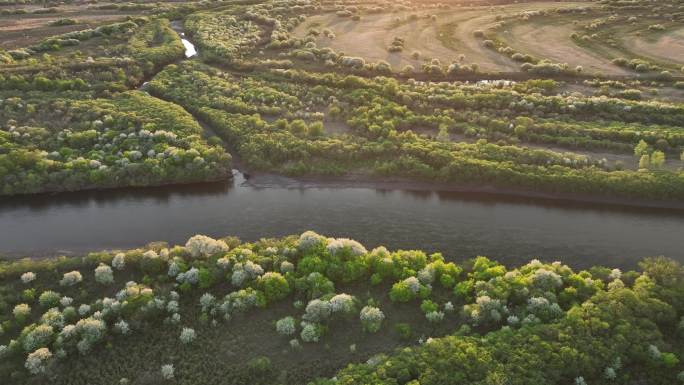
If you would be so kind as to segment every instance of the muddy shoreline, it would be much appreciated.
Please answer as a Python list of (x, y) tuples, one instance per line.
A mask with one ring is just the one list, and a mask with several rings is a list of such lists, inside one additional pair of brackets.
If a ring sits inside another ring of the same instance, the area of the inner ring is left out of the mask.
[(246, 185), (257, 188), (287, 188), (296, 189), (319, 188), (366, 188), (384, 190), (395, 190), (437, 192), (481, 193), (488, 196), (504, 198), (509, 197), (539, 199), (541, 203), (555, 202), (582, 203), (593, 205), (608, 205), (618, 207), (645, 208), (675, 210), (684, 212), (684, 202), (641, 199), (620, 198), (585, 194), (575, 194), (549, 193), (520, 188), (504, 188), (492, 185), (464, 184), (458, 184), (442, 182), (423, 181), (397, 177), (377, 177), (364, 174), (350, 174), (342, 176), (298, 176), (294, 177), (265, 172), (252, 172), (240, 169), (246, 176)]
[(540, 204), (580, 203), (592, 206), (623, 208), (669, 210), (675, 210), (684, 214), (684, 202), (624, 198), (584, 194), (566, 193), (550, 193), (521, 188), (503, 187), (492, 185), (447, 183), (396, 177), (379, 177), (366, 174), (355, 173), (339, 176), (313, 175), (303, 176), (290, 176), (268, 172), (246, 170), (238, 159), (233, 158), (233, 173), (201, 181), (181, 182), (177, 181), (150, 185), (128, 186), (92, 187), (76, 190), (46, 191), (34, 193), (0, 196), (6, 200), (22, 200), (42, 196), (64, 196), (81, 193), (105, 193), (119, 190), (144, 193), (148, 190), (157, 190), (161, 188), (204, 186), (227, 183), (234, 179), (235, 174), (242, 174), (245, 178), (243, 184), (250, 187), (262, 189), (276, 188), (293, 189), (315, 189), (319, 188), (338, 189), (360, 188), (393, 191), (407, 191), (439, 193), (451, 192), (469, 194), (481, 194), (485, 197), (493, 199), (521, 198), (533, 200)]

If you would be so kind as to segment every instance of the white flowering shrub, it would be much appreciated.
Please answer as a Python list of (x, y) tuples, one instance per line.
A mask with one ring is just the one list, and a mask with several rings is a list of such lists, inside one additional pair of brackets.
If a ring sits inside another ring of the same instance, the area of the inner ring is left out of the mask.
[(253, 288), (247, 288), (228, 294), (224, 299), (224, 303), (219, 307), (224, 314), (228, 315), (232, 312), (244, 312), (256, 306), (264, 306), (265, 302), (264, 297)]
[(338, 294), (332, 297), (329, 301), (332, 313), (337, 314), (345, 315), (349, 315), (355, 312), (355, 301), (354, 297), (348, 294)]
[(620, 269), (616, 268), (614, 269), (612, 269), (610, 274), (609, 275), (609, 279), (614, 280), (620, 279), (622, 275), (622, 273)]
[(180, 324), (181, 318), (180, 314), (178, 313), (174, 313), (172, 314), (163, 321), (167, 324), (176, 325)]
[(154, 250), (148, 250), (142, 254), (142, 256), (143, 260), (147, 259), (148, 260), (154, 260), (160, 258), (159, 254)]
[(269, 246), (271, 247), (268, 247), (264, 250), (262, 251), (263, 255), (268, 256), (274, 256), (278, 254), (278, 249), (275, 247)]
[(303, 252), (306, 253), (322, 246), (327, 242), (327, 238), (320, 235), (312, 231), (306, 231), (300, 235), (298, 243), (298, 249)]
[(25, 365), (26, 368), (30, 373), (35, 375), (46, 372), (49, 362), (52, 358), (52, 354), (48, 348), (40, 348), (29, 354), (26, 360)]
[(163, 379), (166, 380), (170, 380), (174, 379), (174, 366), (171, 364), (166, 364), (161, 366), (161, 374)]
[(111, 267), (107, 265), (101, 263), (98, 267), (96, 267), (94, 271), (96, 283), (97, 282), (101, 284), (106, 285), (110, 284), (114, 282), (113, 271)]
[(98, 300), (97, 304), (101, 305), (103, 309), (99, 312), (102, 317), (117, 316), (122, 309), (122, 303), (116, 299), (106, 297), (101, 300)]
[(330, 254), (334, 256), (341, 255), (346, 255), (347, 252), (351, 256), (359, 256), (367, 253), (366, 248), (357, 241), (345, 238), (338, 238), (330, 241), (326, 247), (326, 249)]
[(116, 293), (116, 300), (122, 301), (140, 296), (143, 296), (151, 298), (153, 295), (153, 290), (146, 286), (129, 280), (126, 284), (125, 288)]
[(217, 259), (217, 266), (221, 268), (221, 269), (228, 270), (230, 267), (231, 263), (230, 258), (224, 257)]
[(277, 320), (276, 325), (276, 330), (278, 334), (285, 336), (289, 336), (293, 335), (296, 331), (296, 326), (295, 319), (290, 316)]
[(231, 283), (233, 286), (240, 287), (249, 279), (248, 274), (241, 268), (239, 269), (235, 269), (232, 274), (231, 277)]
[(168, 273), (167, 271), (168, 276), (173, 278), (177, 277), (180, 272), (180, 265), (174, 261), (170, 263), (168, 269)]
[(563, 315), (563, 311), (557, 303), (551, 303), (547, 298), (541, 297), (533, 297), (528, 300), (527, 307), (527, 311), (532, 314), (533, 314), (542, 321), (547, 322)]
[(184, 327), (181, 331), (179, 339), (180, 339), (181, 343), (185, 344), (189, 344), (193, 342), (194, 341), (196, 337), (196, 333), (194, 329), (186, 327)]
[(22, 346), (26, 352), (30, 352), (42, 347), (46, 347), (52, 340), (54, 336), (54, 330), (52, 326), (44, 324), (41, 324), (34, 327), (29, 331), (24, 330), (21, 334), (24, 334), (22, 342)]
[(65, 296), (62, 296), (60, 300), (60, 304), (65, 307), (66, 307), (70, 306), (73, 302), (73, 298)]
[(445, 314), (443, 312), (439, 311), (431, 311), (433, 312), (429, 312), (425, 315), (427, 320), (431, 323), (437, 323), (441, 322), (444, 318)]
[(431, 284), (434, 282), (436, 273), (434, 267), (430, 265), (428, 265), (419, 271), (417, 275), (417, 278), (420, 282), (421, 283), (425, 285)]
[(27, 284), (28, 284), (35, 280), (36, 278), (36, 274), (32, 272), (26, 272), (21, 275), (21, 279), (22, 283)]
[(660, 360), (662, 354), (658, 347), (654, 345), (649, 345), (648, 349), (648, 353), (651, 358), (652, 359), (658, 361), (656, 360)]
[(70, 324), (69, 325), (65, 325), (63, 329), (59, 332), (59, 338), (62, 343), (65, 339), (69, 339), (75, 336), (76, 336), (77, 332), (76, 329), (76, 325)]
[(191, 285), (195, 285), (199, 282), (200, 274), (199, 269), (192, 267), (188, 271), (180, 273), (176, 276), (176, 281), (182, 284), (187, 283)]
[(536, 270), (532, 277), (532, 281), (534, 286), (544, 291), (552, 291), (562, 286), (563, 282), (561, 276), (554, 272), (543, 268)]
[(431, 292), (430, 286), (422, 284), (420, 280), (416, 277), (412, 276), (394, 284), (391, 289), (389, 295), (390, 299), (394, 302), (407, 302), (418, 297), (425, 298)]
[(507, 317), (507, 324), (510, 326), (518, 326), (520, 323), (519, 317), (518, 317), (515, 315), (511, 315)]
[(448, 313), (450, 313), (454, 311), (455, 310), (454, 306), (451, 301), (444, 303), (444, 311)]
[(41, 323), (47, 324), (56, 329), (61, 329), (64, 325), (65, 321), (63, 315), (58, 308), (51, 308), (41, 316)]
[(162, 272), (165, 268), (167, 264), (167, 259), (162, 257), (154, 250), (148, 250), (142, 254), (142, 257), (139, 262), (140, 263), (140, 267), (145, 273), (150, 274), (158, 274)]
[(624, 283), (621, 279), (617, 278), (619, 279), (614, 279), (614, 280), (608, 283), (607, 287), (609, 291), (615, 290), (622, 289), (625, 287)]
[(212, 294), (208, 293), (204, 293), (200, 298), (200, 304), (202, 311), (202, 312), (206, 313), (210, 311), (216, 303), (216, 299)]
[(180, 308), (179, 304), (177, 300), (170, 300), (166, 305), (166, 311), (169, 313), (178, 313), (180, 309)]
[(113, 257), (112, 262), (112, 267), (115, 269), (120, 271), (124, 269), (126, 265), (126, 258), (124, 253), (118, 253)]
[(295, 268), (294, 264), (288, 261), (283, 261), (280, 265), (280, 269), (281, 273), (285, 274), (286, 273), (290, 273), (294, 272)]
[(95, 314), (91, 317), (79, 320), (76, 325), (75, 331), (80, 338), (79, 342), (77, 344), (77, 348), (81, 354), (85, 354), (89, 352), (93, 345), (102, 340), (105, 336), (107, 331), (107, 327), (104, 321), (97, 318), (97, 314)]
[(23, 322), (30, 314), (31, 312), (31, 307), (27, 304), (19, 304), (14, 307), (13, 312), (14, 317), (18, 320)]
[(323, 329), (321, 325), (314, 323), (306, 322), (302, 322), (301, 327), (302, 325), (302, 330), (300, 334), (302, 341), (307, 342), (318, 342), (321, 337), (323, 333)]
[(488, 296), (478, 296), (475, 304), (465, 305), (464, 310), (466, 314), (474, 325), (487, 324), (497, 324), (501, 322), (504, 317), (508, 315), (508, 308), (498, 299), (494, 299)]
[(129, 334), (131, 330), (129, 324), (124, 320), (120, 320), (114, 324), (114, 330), (118, 333), (122, 335), (127, 335)]
[(243, 264), (243, 268), (250, 278), (255, 278), (260, 275), (264, 274), (264, 272), (263, 268), (259, 265), (251, 261), (247, 261)]
[(384, 313), (380, 309), (376, 307), (369, 306), (365, 306), (360, 313), (360, 320), (364, 330), (370, 332), (376, 332), (380, 330), (383, 321), (385, 317)]
[(243, 263), (236, 263), (233, 269), (233, 272), (231, 276), (231, 282), (234, 286), (238, 287), (242, 287), (247, 281), (252, 280), (265, 273), (264, 272), (263, 268), (259, 265), (251, 261), (247, 261)]
[(195, 235), (188, 240), (185, 246), (192, 257), (206, 257), (217, 254), (226, 252), (230, 249), (225, 242), (221, 240), (217, 240), (203, 235)]
[(408, 277), (403, 281), (406, 285), (409, 290), (414, 294), (418, 294), (418, 291), (419, 293), (421, 287), (421, 283), (419, 279), (415, 277)]
[(80, 316), (84, 316), (89, 313), (90, 313), (91, 308), (90, 305), (86, 304), (79, 305), (78, 312)]
[(246, 260), (253, 256), (254, 252), (250, 249), (246, 248), (239, 248), (234, 250), (234, 256), (240, 260)]
[(81, 273), (78, 271), (72, 271), (64, 274), (62, 280), (60, 281), (60, 285), (63, 286), (72, 286), (82, 282), (83, 279)]
[(326, 320), (331, 316), (332, 310), (330, 302), (318, 299), (314, 299), (307, 304), (303, 318), (305, 320), (311, 322), (322, 322)]

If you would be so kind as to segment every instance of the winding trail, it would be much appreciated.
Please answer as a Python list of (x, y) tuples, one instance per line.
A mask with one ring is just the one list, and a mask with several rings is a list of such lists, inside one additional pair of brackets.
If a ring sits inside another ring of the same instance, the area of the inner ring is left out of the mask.
[(532, 22), (513, 26), (509, 32), (498, 35), (513, 48), (521, 52), (559, 63), (567, 63), (571, 68), (582, 66), (586, 72), (595, 73), (627, 75), (628, 71), (611, 63), (609, 59), (600, 56), (582, 48), (573, 41), (570, 36), (574, 31), (572, 25), (559, 24), (545, 25)]

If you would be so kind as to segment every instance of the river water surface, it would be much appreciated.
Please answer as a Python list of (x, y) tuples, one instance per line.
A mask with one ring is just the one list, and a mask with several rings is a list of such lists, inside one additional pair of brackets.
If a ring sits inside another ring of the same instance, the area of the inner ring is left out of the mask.
[(355, 187), (343, 188), (314, 187), (298, 188), (296, 184), (274, 183), (264, 187), (257, 187), (245, 181), (241, 173), (235, 172), (234, 181), (221, 183), (4, 198), (0, 202), (0, 254), (11, 257), (71, 254), (94, 250), (135, 247), (159, 240), (182, 245), (188, 237), (198, 233), (213, 236), (234, 235), (249, 241), (263, 237), (297, 234), (309, 229), (331, 236), (344, 236), (357, 239), (370, 248), (381, 244), (393, 248), (418, 248), (430, 251), (441, 251), (451, 260), (482, 255), (490, 256), (513, 266), (534, 257), (550, 260), (560, 259), (574, 266), (606, 265), (632, 268), (640, 258), (652, 255), (665, 255), (684, 262), (684, 213), (670, 210), (641, 209), (516, 198), (467, 193), (394, 190)]

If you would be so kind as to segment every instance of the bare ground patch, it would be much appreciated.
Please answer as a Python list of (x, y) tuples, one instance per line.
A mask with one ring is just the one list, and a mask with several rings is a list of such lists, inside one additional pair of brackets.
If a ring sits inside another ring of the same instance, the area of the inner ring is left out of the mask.
[[(46, 38), (74, 31), (82, 30), (96, 27), (103, 24), (123, 19), (125, 17), (132, 14), (131, 12), (111, 11), (72, 11), (60, 13), (36, 15), (32, 15), (10, 16), (0, 17), (0, 35), (2, 38), (0, 41), (0, 48), (7, 49), (13, 49), (28, 46), (37, 43)], [(73, 25), (55, 26), (51, 26), (50, 23), (63, 18), (70, 18), (75, 20), (79, 23)]]
[[(329, 47), (346, 55), (362, 57), (371, 62), (386, 60), (396, 71), (409, 64), (418, 69), (428, 59), (438, 59), (445, 65), (464, 57), (463, 63), (477, 63), (481, 70), (489, 72), (504, 72), (519, 71), (520, 64), (501, 54), (483, 46), (483, 40), (472, 35), (475, 30), (485, 30), (496, 24), (496, 15), (504, 15), (522, 11), (575, 6), (587, 4), (572, 2), (563, 3), (553, 2), (513, 4), (491, 7), (468, 7), (446, 10), (439, 10), (363, 15), (359, 21), (339, 17), (331, 13), (311, 17), (294, 30), (294, 35), (305, 36), (310, 28), (329, 29), (337, 36), (331, 39), (322, 35), (317, 38), (318, 47)], [(545, 26), (521, 25), (501, 37), (523, 52), (576, 66), (581, 65), (596, 72), (627, 73), (622, 69), (611, 64), (609, 60), (592, 54), (575, 45), (570, 39), (571, 30), (569, 26)], [(403, 38), (405, 42), (403, 51), (391, 53), (387, 49), (395, 37)], [(418, 59), (411, 56), (414, 51), (421, 52)], [(416, 19), (407, 19), (410, 14), (418, 15)], [(429, 14), (435, 16), (435, 20), (425, 17)]]
[(680, 64), (684, 64), (684, 27), (667, 32), (658, 38), (653, 42), (643, 38), (637, 37), (631, 37), (623, 39), (623, 44), (629, 49), (639, 54), (670, 62), (674, 62)]
[(570, 36), (575, 31), (571, 25), (543, 25), (532, 23), (518, 24), (498, 35), (513, 48), (540, 58), (560, 63), (566, 63), (571, 67), (582, 66), (586, 72), (595, 72), (613, 74), (629, 74), (625, 70), (611, 63), (609, 59), (602, 57), (577, 46)]
[[(472, 12), (438, 14), (436, 21), (420, 18), (395, 26), (397, 17), (403, 18), (409, 14), (394, 14), (368, 15), (357, 21), (338, 17), (333, 14), (316, 16), (309, 19), (295, 30), (295, 35), (304, 36), (311, 25), (317, 25), (319, 29), (329, 28), (336, 36), (333, 40), (323, 36), (317, 39), (318, 46), (331, 48), (338, 52), (343, 52), (347, 55), (362, 57), (371, 62), (381, 60), (388, 61), (397, 71), (408, 64), (418, 68), (428, 59), (439, 59), (444, 65), (458, 59), (460, 55), (465, 55), (465, 63), (477, 63), (481, 69), (489, 71), (509, 71), (517, 69), (517, 64), (495, 52), (487, 50), (473, 36), (468, 23), (472, 23), (469, 18), (477, 16), (481, 11)], [(403, 52), (388, 52), (388, 48), (396, 36), (405, 39)], [(452, 35), (438, 37), (438, 33), (446, 33), (440, 26), (447, 23), (453, 23)], [(443, 44), (444, 38), (454, 42), (447, 47)], [(412, 57), (414, 50), (421, 54), (418, 59)]]

